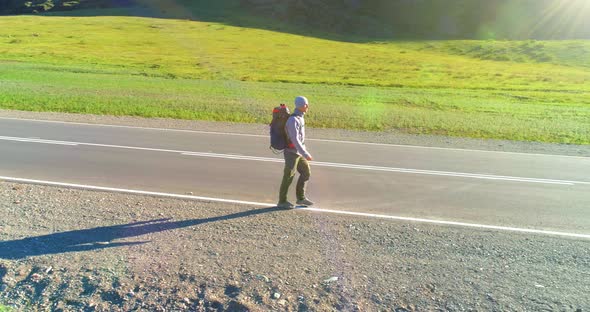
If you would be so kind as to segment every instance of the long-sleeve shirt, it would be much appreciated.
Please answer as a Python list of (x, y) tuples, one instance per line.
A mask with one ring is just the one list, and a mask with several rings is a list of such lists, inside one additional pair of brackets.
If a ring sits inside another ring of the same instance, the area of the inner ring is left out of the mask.
[(304, 141), (305, 141), (305, 123), (303, 115), (305, 114), (297, 110), (296, 110), (294, 114), (288, 118), (286, 124), (286, 128), (287, 134), (294, 148), (290, 146), (285, 151), (297, 154), (306, 158), (310, 157), (309, 153), (306, 149)]

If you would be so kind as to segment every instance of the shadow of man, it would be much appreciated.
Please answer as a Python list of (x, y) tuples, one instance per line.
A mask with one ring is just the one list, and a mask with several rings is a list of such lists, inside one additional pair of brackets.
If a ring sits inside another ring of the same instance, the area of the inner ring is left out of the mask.
[(86, 251), (124, 246), (129, 246), (143, 244), (150, 241), (122, 242), (111, 242), (114, 240), (138, 236), (146, 234), (176, 229), (213, 222), (233, 219), (284, 210), (277, 207), (268, 207), (270, 208), (255, 209), (227, 215), (201, 219), (196, 219), (180, 221), (170, 221), (170, 218), (158, 219), (125, 224), (54, 233), (51, 234), (8, 241), (0, 241), (0, 259), (16, 260), (28, 257), (79, 251)]

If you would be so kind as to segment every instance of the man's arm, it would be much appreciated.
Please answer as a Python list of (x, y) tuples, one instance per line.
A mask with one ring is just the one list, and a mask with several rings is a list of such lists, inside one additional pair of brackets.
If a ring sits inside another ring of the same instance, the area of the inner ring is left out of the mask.
[(312, 157), (306, 149), (304, 145), (299, 138), (299, 123), (296, 118), (290, 117), (286, 123), (286, 127), (287, 133), (291, 142), (295, 147), (299, 154), (308, 160), (312, 160)]

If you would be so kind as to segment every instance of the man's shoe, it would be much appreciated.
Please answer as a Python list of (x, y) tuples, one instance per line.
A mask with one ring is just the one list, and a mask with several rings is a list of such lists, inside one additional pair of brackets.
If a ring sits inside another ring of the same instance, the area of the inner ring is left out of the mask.
[(278, 203), (277, 206), (278, 208), (285, 209), (292, 209), (296, 207), (291, 203), (287, 201), (286, 202)]
[(312, 206), (314, 203), (308, 199), (307, 198), (303, 198), (305, 199), (297, 200), (297, 205), (310, 206)]

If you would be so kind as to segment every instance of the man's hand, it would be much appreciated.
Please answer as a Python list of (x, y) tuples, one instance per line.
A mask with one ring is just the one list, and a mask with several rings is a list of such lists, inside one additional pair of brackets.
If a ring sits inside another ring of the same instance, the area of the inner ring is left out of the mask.
[(306, 160), (311, 161), (313, 160), (313, 157), (310, 155), (306, 157)]

